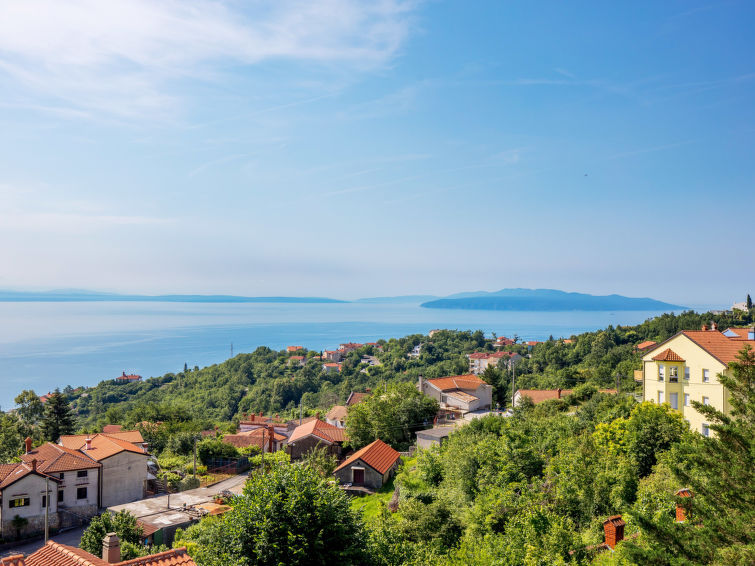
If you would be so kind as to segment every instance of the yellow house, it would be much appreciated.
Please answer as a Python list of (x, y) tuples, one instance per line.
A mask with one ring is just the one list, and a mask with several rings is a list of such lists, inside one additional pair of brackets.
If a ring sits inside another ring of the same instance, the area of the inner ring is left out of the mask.
[(736, 360), (737, 353), (747, 344), (755, 349), (755, 328), (733, 328), (721, 333), (713, 324), (711, 329), (704, 325), (700, 331), (682, 331), (665, 341), (655, 345), (643, 354), (643, 400), (659, 403), (667, 403), (674, 409), (680, 412), (689, 423), (692, 430), (709, 435), (708, 424), (692, 405), (692, 401), (709, 404), (728, 414), (730, 410), (729, 393), (718, 380), (718, 375), (729, 373), (728, 364)]

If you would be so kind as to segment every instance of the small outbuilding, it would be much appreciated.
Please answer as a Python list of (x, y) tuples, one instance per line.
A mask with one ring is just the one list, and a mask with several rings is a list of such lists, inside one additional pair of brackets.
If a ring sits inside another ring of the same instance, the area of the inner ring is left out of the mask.
[(448, 437), (455, 428), (452, 426), (437, 426), (430, 429), (416, 432), (417, 444), (419, 448), (427, 449), (435, 445), (441, 445)]
[(354, 453), (333, 471), (335, 476), (344, 485), (349, 484), (376, 490), (381, 488), (389, 479), (398, 467), (400, 460), (400, 453), (379, 439)]

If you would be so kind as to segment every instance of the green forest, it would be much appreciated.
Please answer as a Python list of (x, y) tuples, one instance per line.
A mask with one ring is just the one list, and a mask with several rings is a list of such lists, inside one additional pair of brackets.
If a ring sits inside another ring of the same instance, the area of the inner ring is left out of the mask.
[[(494, 400), (502, 409), (510, 406), (512, 377), (517, 388), (570, 388), (573, 394), (535, 405), (525, 402), (508, 417), (489, 415), (456, 430), (442, 446), (405, 457), (393, 482), (374, 496), (349, 499), (332, 480), (333, 462), (320, 453), (294, 464), (282, 453), (252, 473), (244, 493), (231, 501), (232, 511), (219, 518), (206, 519), (179, 534), (178, 540), (201, 566), (228, 564), (526, 565), (591, 564), (600, 565), (691, 564), (742, 565), (755, 563), (755, 355), (746, 349), (732, 366), (732, 377), (719, 377), (732, 395), (732, 414), (692, 402), (709, 419), (714, 436), (707, 438), (691, 432), (680, 414), (663, 405), (636, 401), (633, 371), (640, 368), (636, 344), (646, 340), (662, 341), (680, 331), (715, 322), (722, 328), (753, 324), (753, 310), (726, 316), (688, 312), (657, 317), (635, 326), (616, 326), (563, 339), (549, 339), (530, 348), (518, 342), (508, 348), (527, 356), (516, 367), (515, 376), (505, 367), (489, 369), (481, 376), (494, 387)], [(417, 335), (383, 341), (348, 354), (339, 373), (324, 373), (316, 352), (307, 352), (305, 365), (291, 364), (289, 353), (260, 348), (215, 365), (123, 385), (109, 381), (87, 389), (66, 388), (55, 402), (42, 407), (32, 392), (19, 394), (17, 410), (3, 414), (0, 448), (6, 461), (18, 453), (23, 435), (31, 433), (38, 443), (54, 433), (52, 421), (83, 431), (99, 431), (104, 424), (139, 426), (161, 459), (189, 455), (195, 433), (206, 429), (234, 430), (243, 414), (251, 411), (291, 418), (326, 411), (334, 404), (343, 404), (351, 391), (372, 391), (368, 401), (350, 408), (347, 424), (355, 450), (376, 436), (400, 450), (407, 448), (418, 425), (436, 410), (412, 386), (420, 375), (429, 378), (467, 373), (467, 353), (493, 349), (493, 340), (478, 331), (442, 331), (431, 336)], [(626, 522), (625, 540), (612, 551), (603, 548), (603, 521), (617, 514)], [(202, 440), (204, 453), (222, 449), (218, 438)], [(688, 520), (676, 523), (676, 504), (683, 505)], [(607, 395), (597, 390), (618, 385), (622, 395)], [(381, 365), (362, 364), (362, 355), (376, 356)], [(686, 487), (695, 495), (683, 500), (675, 494)], [(414, 347), (421, 344), (420, 357), (407, 357)], [(161, 422), (160, 432), (143, 424)]]

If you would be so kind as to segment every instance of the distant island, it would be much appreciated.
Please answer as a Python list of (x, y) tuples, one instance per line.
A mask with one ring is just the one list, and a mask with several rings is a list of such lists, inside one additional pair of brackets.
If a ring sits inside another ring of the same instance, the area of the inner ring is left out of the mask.
[(482, 292), (462, 293), (443, 298), (422, 303), (420, 306), (425, 308), (446, 309), (530, 311), (650, 311), (675, 311), (686, 310), (684, 306), (676, 305), (648, 298), (632, 298), (614, 294), (602, 296), (548, 289), (505, 289), (495, 292)]
[(141, 302), (205, 303), (344, 303), (349, 301), (317, 297), (287, 297), (283, 296), (265, 297), (252, 297), (229, 295), (140, 295), (107, 293), (79, 290), (62, 290), (60, 291), (34, 292), (0, 291), (0, 302)]
[(421, 303), (435, 300), (441, 297), (430, 295), (401, 295), (403, 296), (381, 297), (375, 297), (358, 299), (354, 302), (358, 303), (377, 304), (391, 303), (396, 304)]

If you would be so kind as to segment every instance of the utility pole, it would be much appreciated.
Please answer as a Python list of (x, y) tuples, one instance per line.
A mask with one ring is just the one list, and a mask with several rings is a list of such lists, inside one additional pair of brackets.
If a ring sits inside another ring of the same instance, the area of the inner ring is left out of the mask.
[(299, 409), (299, 425), (303, 424), (302, 423), (302, 407), (301, 400), (300, 398)]
[(197, 436), (194, 436), (193, 451), (193, 475), (196, 480), (196, 469), (197, 447)]
[(515, 391), (515, 364), (512, 364), (512, 410), (514, 409)]
[(46, 487), (45, 502), (45, 543), (47, 543), (49, 536), (49, 516), (50, 498), (49, 481), (49, 477), (46, 477), (45, 480)]

